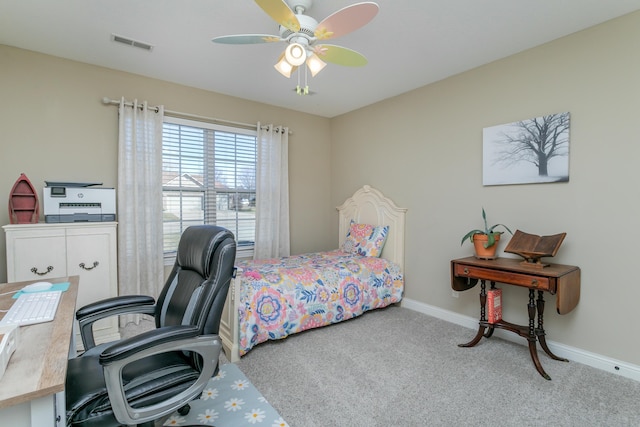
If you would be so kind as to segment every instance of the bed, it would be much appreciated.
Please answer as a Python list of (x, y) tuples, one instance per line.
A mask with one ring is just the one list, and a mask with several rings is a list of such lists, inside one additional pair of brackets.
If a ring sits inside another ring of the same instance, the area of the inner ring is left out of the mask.
[[(234, 362), (261, 342), (284, 338), (288, 335), (354, 318), (365, 312), (400, 302), (404, 289), (404, 237), (406, 209), (397, 207), (394, 202), (372, 187), (365, 185), (338, 207), (339, 219), (339, 249), (325, 252), (297, 255), (285, 258), (264, 260), (240, 260), (236, 262), (237, 274), (231, 285), (220, 326), (220, 334), (228, 360)], [(368, 240), (357, 240), (360, 232), (368, 235)], [(381, 252), (378, 248), (384, 241)]]

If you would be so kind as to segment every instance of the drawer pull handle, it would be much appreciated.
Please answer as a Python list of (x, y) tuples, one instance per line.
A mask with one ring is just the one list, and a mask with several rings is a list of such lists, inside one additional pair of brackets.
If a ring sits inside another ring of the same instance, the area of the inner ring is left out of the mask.
[(533, 287), (537, 287), (538, 285), (538, 280), (536, 279), (532, 279), (531, 284)]
[(93, 264), (94, 265), (90, 267), (86, 267), (85, 264), (86, 263), (81, 263), (80, 262), (79, 267), (87, 271), (89, 271), (95, 268), (99, 265), (99, 263), (98, 261), (94, 261)]
[(53, 270), (55, 268), (52, 266), (48, 266), (45, 272), (39, 272), (37, 267), (33, 267), (30, 271), (35, 274), (39, 276), (42, 276), (47, 274)]
[(468, 276), (469, 272), (468, 268), (465, 267), (463, 271), (466, 276), (467, 274)]

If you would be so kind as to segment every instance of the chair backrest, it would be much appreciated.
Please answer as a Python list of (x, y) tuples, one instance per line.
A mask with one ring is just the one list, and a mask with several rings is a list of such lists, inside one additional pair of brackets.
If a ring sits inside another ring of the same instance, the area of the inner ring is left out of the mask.
[(234, 269), (236, 244), (233, 234), (227, 229), (211, 225), (189, 226), (181, 236), (174, 265), (163, 289), (157, 300), (155, 318), (157, 327), (176, 325), (191, 325), (198, 326), (202, 334), (218, 334), (221, 315)]

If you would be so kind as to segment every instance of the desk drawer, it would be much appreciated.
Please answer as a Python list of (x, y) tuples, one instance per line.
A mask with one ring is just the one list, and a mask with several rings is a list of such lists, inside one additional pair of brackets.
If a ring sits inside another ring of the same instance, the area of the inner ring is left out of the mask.
[(497, 270), (461, 264), (455, 264), (455, 275), (459, 276), (491, 281), (537, 289), (547, 291), (556, 291), (551, 289), (551, 284), (548, 277), (542, 277), (528, 274)]

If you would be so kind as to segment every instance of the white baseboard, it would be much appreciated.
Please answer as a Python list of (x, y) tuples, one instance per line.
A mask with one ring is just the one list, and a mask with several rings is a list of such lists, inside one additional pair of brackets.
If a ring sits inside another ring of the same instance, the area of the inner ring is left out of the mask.
[[(548, 340), (547, 341), (548, 346), (552, 352), (558, 356), (589, 366), (629, 378), (640, 382), (640, 366), (635, 365), (584, 350)], [(478, 319), (474, 318), (410, 299), (404, 298), (401, 303), (402, 307), (423, 313), (473, 330), (478, 328)], [(526, 344), (526, 340), (508, 331), (495, 329), (494, 336), (519, 344)]]

